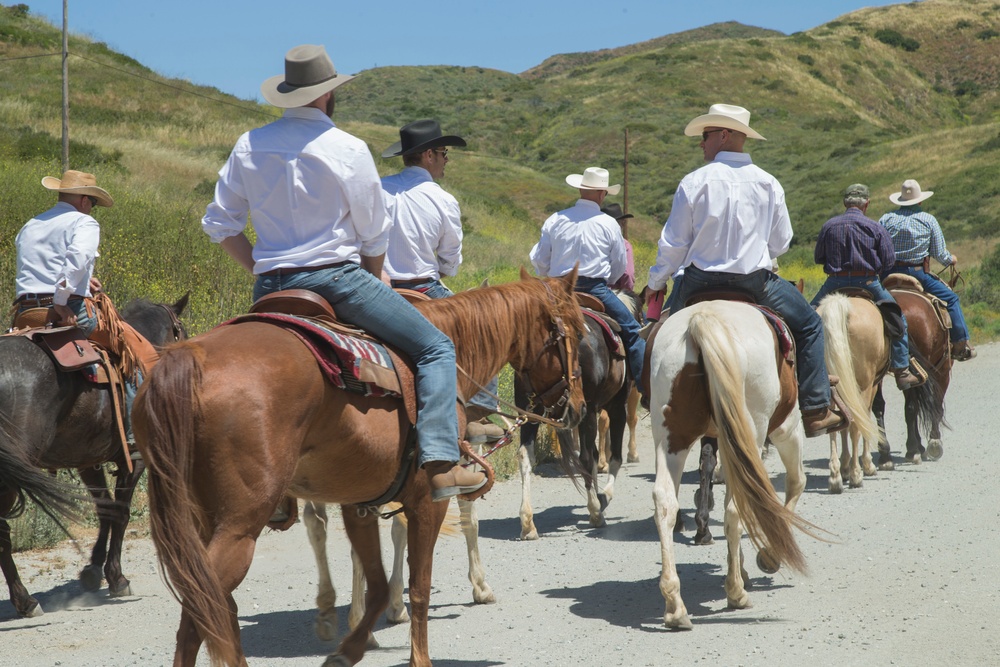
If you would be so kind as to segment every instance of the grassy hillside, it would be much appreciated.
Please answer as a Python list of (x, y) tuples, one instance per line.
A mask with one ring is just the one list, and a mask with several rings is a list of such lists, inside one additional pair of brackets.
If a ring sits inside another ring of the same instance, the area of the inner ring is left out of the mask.
[[(454, 152), (444, 185), (461, 200), (467, 236), (464, 266), (453, 288), (514, 279), (546, 216), (576, 199), (563, 178), (599, 163), (621, 180), (625, 129), (629, 129), (629, 208), (637, 217), (630, 227), (640, 277), (655, 257), (655, 243), (679, 178), (702, 163), (696, 139), (683, 137), (683, 125), (717, 101), (746, 105), (767, 142), (749, 142), (754, 159), (784, 183), (798, 241), (784, 265), (815, 289), (823, 275), (811, 265), (812, 242), (821, 223), (839, 209), (839, 192), (849, 182), (864, 181), (872, 187), (874, 217), (892, 208), (886, 197), (910, 176), (937, 193), (927, 206), (942, 221), (951, 247), (967, 266), (986, 256), (1000, 230), (1000, 189), (994, 176), (1000, 151), (1000, 4), (992, 0), (928, 0), (861, 11), (791, 36), (727, 22), (614, 49), (554, 56), (521, 75), (473, 67), (387, 67), (371, 70), (338, 93), (337, 124), (366, 140), (376, 155), (397, 138), (397, 127), (419, 117), (439, 117), (445, 129), (469, 140), (468, 150)], [(166, 79), (133, 60), (84, 37), (70, 39), (71, 167), (92, 171), (116, 198), (116, 207), (98, 212), (103, 234), (99, 274), (117, 301), (141, 295), (170, 301), (192, 290), (191, 324), (199, 332), (249, 306), (250, 279), (201, 234), (199, 223), (218, 171), (238, 135), (277, 116), (278, 111), (179, 80)], [(0, 173), (4, 181), (0, 225), (0, 299), (13, 295), (13, 237), (26, 219), (50, 206), (54, 197), (38, 184), (42, 176), (60, 174), (60, 30), (18, 7), (0, 8)], [(382, 174), (400, 169), (400, 161), (375, 159)]]

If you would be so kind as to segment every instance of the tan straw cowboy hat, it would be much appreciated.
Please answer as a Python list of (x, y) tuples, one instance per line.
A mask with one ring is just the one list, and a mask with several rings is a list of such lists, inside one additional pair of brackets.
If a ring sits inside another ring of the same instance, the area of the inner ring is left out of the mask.
[(932, 191), (922, 191), (918, 182), (912, 179), (908, 179), (903, 182), (901, 191), (893, 194), (889, 196), (890, 201), (895, 204), (902, 206), (908, 206), (917, 204), (931, 197), (935, 193)]
[(608, 186), (609, 174), (607, 170), (599, 167), (587, 167), (583, 174), (571, 174), (566, 177), (566, 183), (573, 187), (578, 189), (595, 190), (605, 190), (611, 195), (617, 195), (621, 187), (620, 184)]
[(97, 199), (97, 206), (112, 207), (114, 202), (109, 193), (96, 185), (96, 179), (93, 174), (72, 170), (68, 170), (63, 173), (62, 180), (47, 176), (42, 179), (41, 183), (47, 189), (69, 194), (91, 196)]
[(279, 108), (293, 108), (307, 105), (321, 96), (355, 77), (338, 73), (322, 45), (300, 45), (289, 50), (285, 57), (285, 73), (268, 78), (261, 85), (261, 93), (267, 102)]
[(743, 107), (726, 104), (712, 104), (707, 114), (702, 115), (689, 122), (685, 129), (685, 136), (700, 136), (705, 129), (709, 127), (730, 129), (740, 132), (751, 138), (765, 140), (765, 138), (749, 126), (750, 118), (750, 112)]

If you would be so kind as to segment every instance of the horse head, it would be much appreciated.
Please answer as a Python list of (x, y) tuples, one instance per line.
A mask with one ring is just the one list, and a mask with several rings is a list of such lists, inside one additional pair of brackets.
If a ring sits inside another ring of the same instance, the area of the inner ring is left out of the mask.
[(189, 292), (172, 304), (155, 303), (145, 299), (136, 299), (128, 303), (122, 310), (122, 317), (157, 348), (186, 339), (189, 335), (179, 317), (188, 306)]

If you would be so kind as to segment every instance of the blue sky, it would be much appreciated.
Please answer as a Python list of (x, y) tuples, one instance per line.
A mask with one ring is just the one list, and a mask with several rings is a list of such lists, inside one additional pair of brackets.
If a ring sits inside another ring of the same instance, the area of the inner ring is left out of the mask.
[[(448, 65), (479, 66), (517, 73), (533, 67), (552, 55), (622, 46), (718, 22), (731, 20), (790, 33), (811, 28), (863, 7), (896, 4), (877, 0), (619, 0), (562, 2), (551, 0), (448, 0), (421, 3), (392, 0), (172, 0), (69, 0), (69, 31), (101, 41), (166, 76), (187, 79), (248, 99), (259, 99), (259, 85), (265, 78), (282, 72), (284, 53), (292, 46), (305, 43), (325, 44), (338, 70), (351, 74), (374, 67), (393, 65)], [(25, 0), (32, 12), (62, 26), (62, 0)]]

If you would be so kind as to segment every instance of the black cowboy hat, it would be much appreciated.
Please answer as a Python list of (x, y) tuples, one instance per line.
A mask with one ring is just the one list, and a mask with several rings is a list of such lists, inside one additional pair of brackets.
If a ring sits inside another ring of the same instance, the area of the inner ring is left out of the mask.
[(635, 217), (631, 214), (623, 213), (621, 206), (617, 203), (610, 203), (601, 208), (601, 211), (617, 220), (629, 219)]
[(393, 144), (382, 153), (382, 158), (388, 158), (408, 154), (421, 152), (425, 150), (446, 146), (466, 147), (465, 139), (452, 135), (443, 135), (438, 120), (427, 119), (411, 122), (400, 129), (401, 140)]

